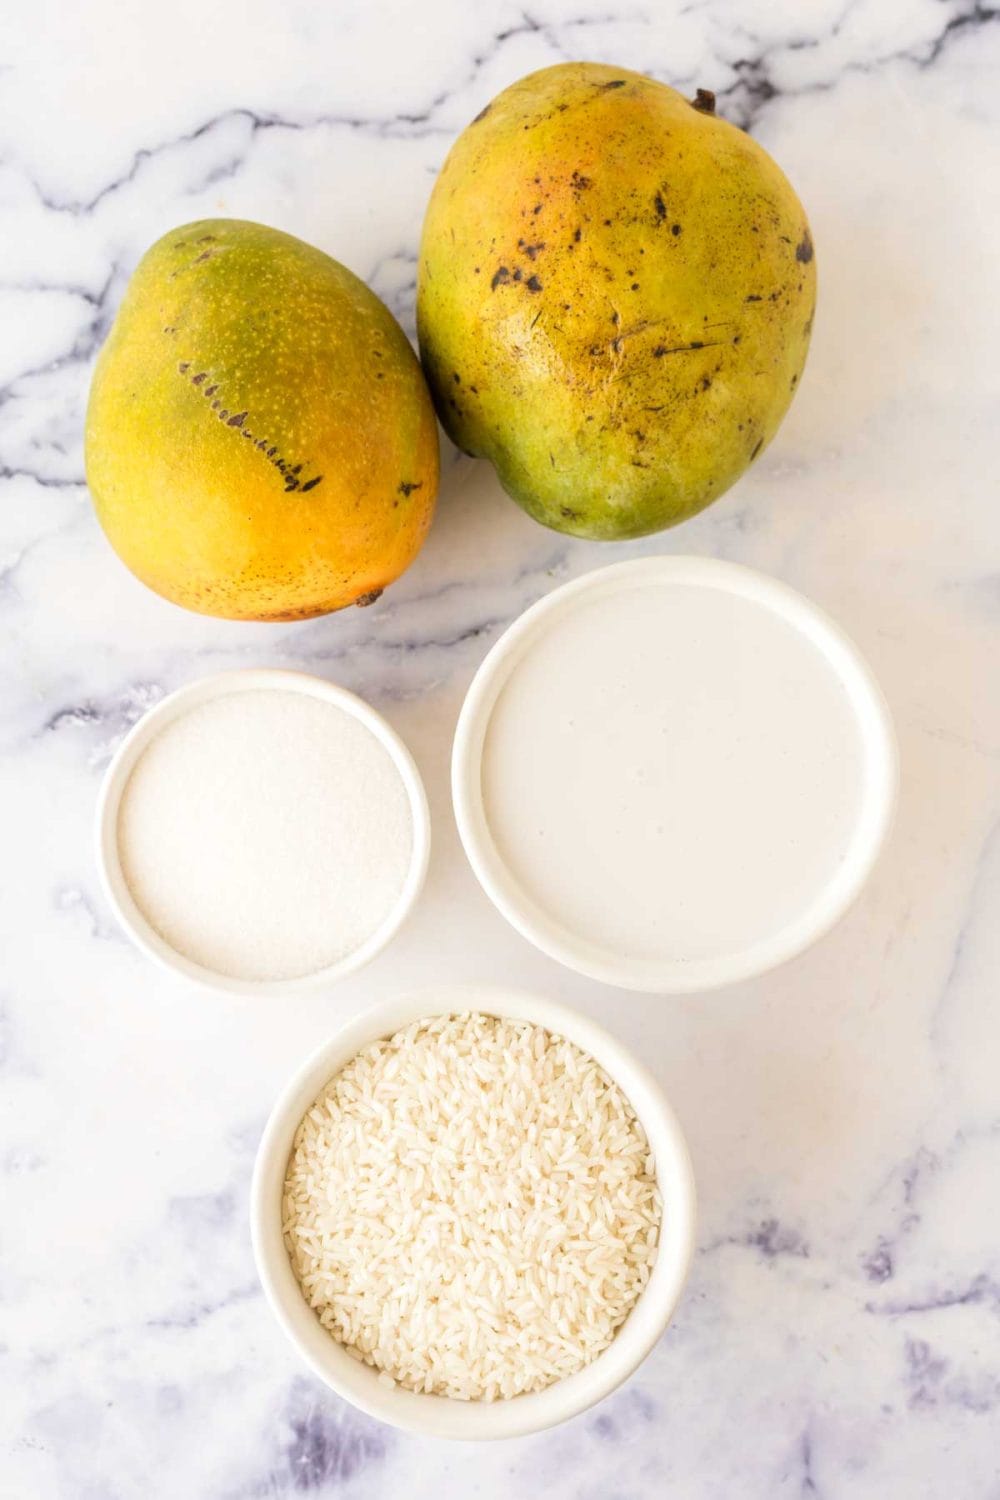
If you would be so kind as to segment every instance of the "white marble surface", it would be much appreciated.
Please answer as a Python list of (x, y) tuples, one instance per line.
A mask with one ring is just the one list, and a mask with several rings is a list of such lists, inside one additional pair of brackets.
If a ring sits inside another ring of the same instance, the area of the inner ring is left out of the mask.
[[(1000, 1493), (1000, 1076), (996, 1004), (1000, 890), (1000, 512), (995, 489), (1000, 388), (998, 12), (973, 0), (635, 0), (536, 0), (528, 7), (458, 1), (175, 0), (168, 6), (39, 0), (5, 6), (0, 81), (0, 675), (0, 819), (5, 857), (0, 924), (0, 1494), (20, 1500), (215, 1500), (310, 1496), (583, 1500), (996, 1500)], [(433, 536), (408, 576), (375, 608), (296, 626), (241, 626), (184, 615), (135, 584), (100, 536), (82, 480), (81, 425), (90, 363), (132, 266), (148, 242), (174, 224), (215, 212), (265, 219), (314, 241), (364, 275), (411, 329), (415, 248), (427, 191), (452, 137), (498, 88), (534, 67), (582, 55), (719, 91), (721, 111), (752, 128), (796, 182), (814, 226), (822, 287), (811, 362), (791, 415), (759, 467), (708, 513), (680, 530), (614, 552), (699, 551), (749, 562), (797, 585), (839, 617), (872, 659), (897, 716), (905, 774), (893, 845), (862, 902), (833, 935), (789, 968), (739, 990), (685, 1000), (627, 997), (561, 971), (511, 933), (479, 892), (456, 843), (445, 776), (451, 731), (470, 674), (501, 627), (555, 582), (612, 559), (610, 551), (539, 530), (468, 460), (450, 467)], [(358, 1417), (310, 1378), (285, 1343), (260, 1296), (248, 1247), (246, 1193), (265, 1110), (291, 1068), (343, 1016), (407, 985), (466, 978), (517, 981), (572, 1001), (642, 1048), (673, 1096), (693, 1147), (702, 1200), (700, 1250), (677, 1323), (633, 1381), (601, 1408), (546, 1436), (478, 1450), (413, 1440)], [(437, 837), (426, 898), (398, 941), (367, 972), (308, 1002), (256, 1004), (207, 998), (157, 974), (117, 934), (98, 894), (90, 846), (93, 799), (111, 747), (146, 705), (199, 673), (246, 663), (303, 665), (360, 691), (382, 708), (415, 750), (433, 802)]]

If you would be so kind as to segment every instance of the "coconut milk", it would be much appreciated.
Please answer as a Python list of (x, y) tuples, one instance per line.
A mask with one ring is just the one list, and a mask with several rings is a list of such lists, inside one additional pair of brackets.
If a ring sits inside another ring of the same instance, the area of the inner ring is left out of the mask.
[(847, 855), (861, 813), (864, 757), (857, 717), (840, 676), (821, 649), (777, 612), (735, 591), (673, 582), (608, 590), (559, 612), (511, 668), (486, 726), (482, 763), (483, 810), (497, 851), (526, 896), (564, 931), (603, 950), (638, 960), (695, 960), (739, 951), (781, 932), (801, 917), (829, 884)]

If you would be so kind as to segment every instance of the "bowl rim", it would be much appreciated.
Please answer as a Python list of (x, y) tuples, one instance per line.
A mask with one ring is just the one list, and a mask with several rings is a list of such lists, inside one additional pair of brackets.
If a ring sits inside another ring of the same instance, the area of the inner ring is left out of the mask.
[[(97, 863), (103, 892), (120, 925), (137, 948), (159, 966), (213, 993), (265, 998), (306, 993), (345, 977), (371, 961), (392, 939), (414, 907), (424, 884), (430, 856), (431, 828), (426, 790), (412, 754), (399, 735), (368, 702), (341, 686), (311, 674), (290, 669), (249, 667), (225, 670), (194, 679), (164, 697), (135, 723), (115, 750), (103, 777), (97, 801), (95, 825)], [(227, 976), (203, 966), (172, 947), (159, 935), (134, 901), (121, 866), (117, 833), (121, 800), (134, 767), (144, 750), (167, 725), (203, 703), (234, 693), (262, 690), (297, 692), (334, 704), (366, 726), (386, 749), (403, 781), (412, 817), (413, 843), (409, 869), (396, 903), (365, 942), (338, 961), (312, 973), (288, 979), (256, 980)]]
[[(696, 1201), (693, 1168), (681, 1127), (658, 1082), (624, 1044), (580, 1012), (536, 994), (504, 986), (465, 984), (423, 988), (381, 1004), (344, 1023), (302, 1063), (278, 1095), (259, 1143), (251, 1185), (250, 1216), (253, 1251), (264, 1294), (283, 1331), (315, 1374), (339, 1395), (370, 1416), (417, 1435), (476, 1441), (524, 1436), (568, 1420), (607, 1396), (634, 1372), (669, 1324), (687, 1279), (695, 1242)], [(541, 1391), (484, 1404), (422, 1394), (383, 1384), (374, 1369), (357, 1361), (325, 1330), (303, 1296), (291, 1266), (281, 1231), (281, 1198), (287, 1164), (300, 1119), (329, 1079), (364, 1046), (422, 1018), (470, 1010), (530, 1021), (564, 1036), (596, 1059), (628, 1096), (651, 1144), (664, 1206), (659, 1250), (650, 1279), (610, 1346), (590, 1364)]]
[[(665, 994), (687, 994), (711, 990), (762, 975), (796, 956), (829, 932), (857, 900), (885, 843), (893, 821), (898, 796), (899, 766), (898, 748), (889, 707), (870, 666), (842, 627), (804, 595), (777, 579), (730, 561), (694, 555), (663, 554), (611, 564), (557, 587), (521, 614), (491, 647), (473, 677), (460, 712), (453, 743), (451, 771), (452, 800), (461, 841), (479, 883), (496, 908), (521, 935), (552, 959), (587, 977), (627, 990)], [(483, 804), (481, 768), (484, 745), (493, 708), (512, 672), (541, 636), (585, 600), (664, 581), (719, 589), (765, 606), (811, 642), (842, 683), (859, 729), (865, 773), (862, 805), (844, 858), (800, 915), (782, 929), (736, 951), (688, 959), (641, 959), (603, 949), (558, 923), (526, 893), (496, 848)]]

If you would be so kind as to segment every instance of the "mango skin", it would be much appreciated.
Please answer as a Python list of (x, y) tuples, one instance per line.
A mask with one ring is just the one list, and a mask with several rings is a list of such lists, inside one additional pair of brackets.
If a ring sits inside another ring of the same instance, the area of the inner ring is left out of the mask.
[(376, 598), (414, 560), (431, 523), (439, 477), (438, 430), (419, 362), (392, 314), (355, 275), (318, 250), (273, 228), (225, 218), (192, 223), (167, 234), (147, 252), (135, 272), (94, 371), (86, 422), (86, 470), (97, 514), (112, 545), (129, 568), (157, 593), (191, 610), (234, 619), (289, 620), (305, 618)]
[(425, 220), (418, 270), (418, 332), (424, 366), (442, 425), (460, 449), (493, 461), (503, 486), (531, 516), (558, 531), (595, 539), (631, 538), (654, 532), (694, 515), (727, 489), (771, 441), (791, 400), (805, 364), (815, 304), (816, 266), (807, 218), (790, 184), (764, 150), (736, 127), (695, 106), (671, 88), (632, 72), (596, 64), (571, 62), (534, 73), (502, 92), (458, 138), (435, 184)]

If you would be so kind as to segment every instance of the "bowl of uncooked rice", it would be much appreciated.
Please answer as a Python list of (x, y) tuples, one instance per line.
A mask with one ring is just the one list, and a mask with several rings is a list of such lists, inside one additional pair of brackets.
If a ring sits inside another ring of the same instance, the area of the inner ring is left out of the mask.
[(287, 1332), (322, 1379), (362, 1409), (409, 1430), (454, 1437), (512, 1436), (552, 1425), (598, 1401), (631, 1373), (666, 1327), (683, 1285), (693, 1241), (694, 1197), (689, 1158), (678, 1126), (657, 1084), (617, 1041), (584, 1017), (537, 996), (471, 987), (409, 997), (356, 1019), (313, 1057), (278, 1102), (261, 1143), (253, 1191), (254, 1245), (265, 1290)]

